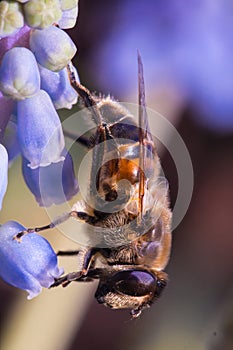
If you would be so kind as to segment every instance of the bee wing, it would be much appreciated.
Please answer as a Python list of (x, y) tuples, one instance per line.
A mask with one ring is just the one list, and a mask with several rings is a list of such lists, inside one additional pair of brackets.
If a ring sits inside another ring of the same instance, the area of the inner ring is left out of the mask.
[[(138, 93), (139, 115), (139, 143), (140, 147), (139, 156), (139, 201), (138, 205), (139, 209), (139, 220), (142, 216), (143, 210), (143, 198), (145, 193), (146, 179), (145, 171), (148, 166), (153, 169), (154, 165), (154, 149), (150, 152), (149, 148), (154, 148), (153, 141), (149, 129), (148, 117), (147, 115), (145, 97), (145, 86), (144, 81), (143, 66), (141, 57), (138, 51)], [(148, 164), (148, 159), (149, 161), (150, 164)], [(149, 144), (151, 146), (148, 148)]]
[(145, 94), (145, 88), (144, 77), (142, 60), (140, 55), (138, 51), (138, 94), (139, 114), (139, 126), (141, 130), (140, 131), (139, 140), (143, 141), (143, 139), (148, 139), (148, 137), (151, 141), (151, 137), (149, 131), (149, 126), (147, 113), (146, 109)]
[(160, 216), (162, 210), (164, 206), (166, 206), (167, 202), (169, 187), (169, 186), (168, 182), (166, 178), (162, 176), (159, 177), (153, 180), (149, 181), (147, 191), (145, 192), (144, 211), (145, 213), (148, 209), (149, 211), (152, 207), (153, 213), (153, 220), (157, 220)]

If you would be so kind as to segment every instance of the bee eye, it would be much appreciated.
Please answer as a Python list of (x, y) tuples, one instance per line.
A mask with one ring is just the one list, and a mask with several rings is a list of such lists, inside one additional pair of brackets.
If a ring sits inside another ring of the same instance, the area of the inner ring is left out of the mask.
[(132, 296), (143, 296), (147, 294), (155, 293), (156, 285), (156, 277), (145, 271), (136, 270), (133, 270), (129, 271), (122, 271), (118, 273), (114, 276), (112, 280), (114, 287), (115, 290), (120, 293)]

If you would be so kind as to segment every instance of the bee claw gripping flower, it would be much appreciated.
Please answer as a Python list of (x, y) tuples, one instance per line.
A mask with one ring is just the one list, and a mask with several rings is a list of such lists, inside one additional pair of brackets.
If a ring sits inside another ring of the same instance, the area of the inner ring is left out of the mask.
[(43, 287), (48, 288), (54, 283), (55, 278), (58, 278), (63, 273), (63, 269), (59, 269), (57, 265), (57, 257), (48, 241), (35, 233), (25, 236), (20, 243), (12, 238), (20, 231), (25, 230), (25, 227), (14, 221), (10, 221), (0, 226), (0, 277), (8, 283), (14, 286), (27, 291), (28, 293), (28, 299), (32, 299), (40, 293)]

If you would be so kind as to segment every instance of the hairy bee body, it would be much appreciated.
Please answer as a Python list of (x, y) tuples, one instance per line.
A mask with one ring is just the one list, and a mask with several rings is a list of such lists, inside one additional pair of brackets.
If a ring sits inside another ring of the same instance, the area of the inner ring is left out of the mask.
[[(102, 241), (102, 247), (88, 247), (82, 257), (82, 263), (83, 269), (75, 280), (88, 281), (94, 279), (99, 279), (99, 285), (95, 295), (98, 302), (115, 309), (129, 308), (133, 317), (137, 317), (143, 308), (150, 306), (154, 299), (158, 297), (167, 281), (167, 275), (163, 270), (166, 266), (170, 255), (171, 243), (171, 234), (170, 230), (171, 214), (167, 193), (167, 181), (159, 176), (161, 168), (153, 139), (149, 131), (147, 116), (142, 116), (140, 124), (123, 106), (108, 97), (95, 102), (102, 120), (96, 127), (95, 141), (92, 145), (93, 150), (90, 177), (89, 206), (84, 201), (73, 207), (73, 216), (90, 224), (93, 228), (93, 235), (97, 234), (100, 228), (103, 228)], [(101, 268), (96, 267), (97, 257), (101, 257)], [(89, 256), (87, 265), (85, 257)], [(65, 285), (69, 280), (69, 275), (66, 280)], [(81, 213), (86, 213), (82, 217)]]

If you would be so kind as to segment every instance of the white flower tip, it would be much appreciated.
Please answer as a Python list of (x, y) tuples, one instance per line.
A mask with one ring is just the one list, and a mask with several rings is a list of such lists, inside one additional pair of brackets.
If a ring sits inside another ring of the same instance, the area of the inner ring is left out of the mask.
[(28, 294), (27, 296), (27, 300), (30, 300), (36, 297), (41, 293), (42, 289), (40, 286), (40, 290), (35, 291), (37, 292), (31, 290), (27, 290)]
[(45, 162), (47, 161), (43, 162), (43, 161), (39, 163), (32, 163), (32, 162), (27, 164), (28, 167), (33, 170), (38, 168), (41, 167), (46, 167), (54, 163), (58, 163), (65, 160), (65, 157), (63, 156), (61, 156), (56, 159), (49, 162), (50, 161)]

